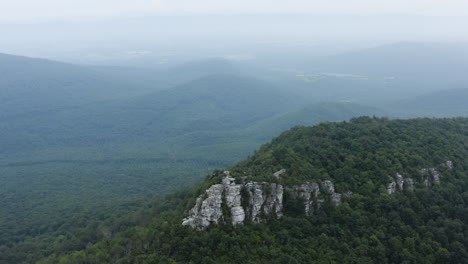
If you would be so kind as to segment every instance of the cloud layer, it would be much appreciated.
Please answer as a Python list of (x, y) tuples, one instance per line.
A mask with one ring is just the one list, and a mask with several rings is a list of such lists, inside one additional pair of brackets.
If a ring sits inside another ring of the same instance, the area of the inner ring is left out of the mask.
[(17, 0), (13, 1), (5, 0), (0, 0), (0, 19), (12, 21), (32, 20), (43, 18), (76, 18), (109, 16), (123, 14), (143, 15), (158, 14), (228, 14), (251, 13), (303, 13), (326, 14), (392, 14), (397, 13), (453, 16), (468, 15), (468, 1), (464, 0), (355, 0), (225, 0), (106, 0)]

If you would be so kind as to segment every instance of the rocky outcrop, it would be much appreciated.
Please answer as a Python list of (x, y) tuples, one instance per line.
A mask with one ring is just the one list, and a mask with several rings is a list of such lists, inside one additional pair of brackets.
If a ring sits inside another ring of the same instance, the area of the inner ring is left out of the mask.
[(423, 176), (426, 187), (431, 185), (431, 182), (435, 184), (440, 184), (440, 179), (441, 177), (439, 172), (434, 168), (424, 168), (420, 170), (421, 175)]
[(396, 185), (397, 187), (395, 180), (391, 177), (389, 177), (391, 181), (387, 186), (387, 192), (388, 194), (392, 194), (396, 192), (397, 188), (396, 190)]
[[(194, 206), (188, 213), (188, 217), (184, 219), (182, 224), (201, 230), (205, 229), (209, 226), (229, 222), (233, 225), (243, 224), (246, 220), (257, 223), (264, 222), (267, 216), (281, 218), (284, 213), (284, 195), (286, 191), (292, 199), (303, 199), (304, 203), (304, 211), (306, 215), (310, 215), (321, 208), (323, 203), (328, 202), (333, 205), (337, 206), (341, 204), (343, 198), (354, 194), (350, 191), (345, 192), (344, 195), (335, 192), (335, 186), (333, 182), (329, 180), (325, 180), (317, 182), (306, 182), (300, 185), (290, 186), (285, 186), (276, 183), (262, 182), (247, 182), (248, 176), (240, 177), (242, 183), (236, 183), (234, 178), (231, 177), (229, 171), (225, 171), (222, 180), (220, 184), (215, 184), (206, 190), (204, 194), (197, 198)], [(416, 181), (412, 178), (405, 178), (401, 173), (396, 173), (394, 177), (389, 177), (390, 182), (387, 186), (387, 194), (393, 194), (398, 191), (414, 191), (416, 188)], [(441, 173), (434, 168), (425, 168), (420, 170), (424, 185), (428, 187), (432, 184), (440, 184), (441, 180)], [(437, 167), (439, 168), (443, 167), (450, 170), (454, 168), (453, 162), (447, 161)], [(284, 169), (272, 174), (278, 178), (286, 172)]]
[[(437, 168), (424, 168), (420, 170), (421, 177), (422, 176), (423, 177), (425, 186), (430, 187), (432, 183), (435, 184), (440, 184), (441, 180), (441, 173), (439, 172)], [(454, 169), (454, 165), (453, 161), (447, 161), (439, 165), (438, 168), (440, 168), (444, 169), (445, 168), (449, 170), (453, 170)]]
[[(390, 177), (390, 182), (387, 186), (387, 193), (392, 194), (398, 191), (408, 190), (413, 191), (416, 189), (416, 184), (414, 179), (410, 178), (404, 178), (401, 174), (397, 173), (395, 177)], [(433, 184), (440, 184), (441, 180), (441, 173), (435, 168), (424, 168), (419, 171), (423, 179), (422, 183), (425, 187), (429, 187)], [(446, 168), (450, 170), (454, 169), (454, 165), (452, 161), (447, 161), (439, 165), (439, 168)]]
[(323, 181), (321, 183), (322, 188), (329, 194), (333, 194), (335, 191), (334, 185), (331, 181), (327, 180)]
[(405, 178), (404, 181), (404, 185), (403, 185), (405, 190), (407, 190), (414, 191), (415, 190), (415, 186), (414, 181), (412, 178)]
[(247, 209), (249, 212), (251, 222), (261, 222), (263, 219), (259, 216), (263, 211), (264, 215), (271, 215), (269, 214), (275, 213), (277, 217), (282, 217), (283, 203), (283, 186), (279, 184), (262, 182), (263, 183), (259, 183), (254, 182), (245, 184), (246, 191), (247, 189), (249, 199), (248, 204), (249, 205)]
[(183, 220), (183, 225), (187, 225), (200, 230), (206, 229), (210, 225), (224, 223), (229, 219), (232, 225), (242, 224), (247, 220), (258, 223), (264, 221), (267, 215), (279, 218), (283, 217), (283, 200), (284, 192), (287, 191), (293, 199), (298, 198), (304, 199), (304, 211), (306, 215), (310, 215), (316, 209), (320, 208), (326, 199), (318, 199), (320, 195), (320, 187), (324, 191), (324, 195), (329, 198), (330, 203), (337, 205), (341, 204), (342, 195), (335, 192), (334, 184), (329, 180), (318, 183), (309, 182), (299, 185), (285, 188), (282, 184), (263, 182), (252, 182), (236, 184), (234, 178), (230, 177), (229, 172), (225, 172), (225, 176), (222, 180), (222, 184), (215, 184), (206, 190), (205, 194), (197, 198), (195, 205), (188, 213), (188, 217)]
[(449, 169), (450, 170), (454, 169), (454, 165), (453, 161), (447, 161), (439, 165), (441, 167), (445, 167)]
[[(201, 230), (213, 224), (218, 224), (225, 221), (230, 218), (232, 225), (243, 224), (247, 217), (253, 222), (260, 222), (264, 219), (260, 216), (275, 214), (278, 218), (283, 216), (283, 186), (279, 184), (262, 182), (263, 183), (252, 182), (244, 184), (236, 184), (234, 178), (230, 177), (229, 172), (225, 172), (226, 176), (222, 180), (222, 184), (216, 184), (207, 189), (204, 195), (197, 198), (195, 205), (189, 212), (189, 216), (183, 220), (183, 225), (188, 225)], [(247, 202), (248, 206), (244, 207), (242, 199), (242, 192), (247, 192)], [(226, 213), (222, 205), (226, 206), (228, 213)]]
[(310, 215), (314, 208), (314, 199), (317, 204), (317, 199), (315, 199), (319, 196), (320, 192), (319, 184), (315, 183), (306, 182), (306, 183), (288, 188), (288, 190), (292, 198), (299, 198), (299, 197), (304, 199), (304, 211), (306, 215)]

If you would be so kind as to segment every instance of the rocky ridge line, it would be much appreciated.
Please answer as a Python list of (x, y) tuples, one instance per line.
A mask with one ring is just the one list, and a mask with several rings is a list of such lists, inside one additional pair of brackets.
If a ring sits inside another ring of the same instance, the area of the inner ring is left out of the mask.
[[(234, 178), (230, 176), (230, 171), (224, 171), (225, 175), (220, 184), (215, 184), (206, 190), (204, 194), (199, 196), (196, 200), (195, 206), (188, 212), (188, 217), (183, 219), (182, 225), (187, 225), (199, 230), (203, 230), (213, 224), (217, 225), (221, 223), (229, 222), (233, 225), (243, 224), (247, 220), (256, 223), (264, 222), (266, 216), (274, 216), (280, 219), (283, 215), (283, 197), (286, 191), (293, 199), (299, 198), (304, 200), (304, 211), (306, 215), (310, 215), (316, 210), (320, 209), (323, 203), (327, 201), (336, 206), (341, 204), (343, 196), (349, 196), (353, 194), (350, 190), (344, 194), (336, 193), (334, 183), (329, 180), (325, 180), (317, 182), (306, 182), (300, 185), (290, 186), (284, 186), (280, 184), (265, 182), (244, 182), (248, 177), (242, 177), (243, 183), (236, 184)], [(387, 185), (387, 194), (393, 194), (402, 190), (414, 191), (416, 188), (416, 181), (412, 178), (405, 178), (401, 173), (396, 173), (395, 177), (389, 177), (391, 182)], [(440, 184), (441, 180), (441, 173), (435, 168), (424, 168), (420, 170), (424, 186), (428, 188), (434, 184)], [(452, 170), (454, 166), (452, 161), (447, 161), (439, 165), (439, 168), (444, 167)], [(276, 177), (280, 177), (286, 172), (284, 169), (272, 174)], [(320, 195), (322, 191), (324, 195)]]

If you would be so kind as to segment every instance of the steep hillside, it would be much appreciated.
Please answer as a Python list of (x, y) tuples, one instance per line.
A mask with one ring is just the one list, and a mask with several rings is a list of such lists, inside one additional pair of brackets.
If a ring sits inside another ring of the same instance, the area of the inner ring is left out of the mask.
[[(466, 173), (468, 169), (468, 118), (395, 120), (361, 117), (348, 122), (325, 123), (312, 127), (299, 127), (289, 130), (262, 147), (251, 157), (226, 171), (214, 171), (193, 196), (190, 192), (180, 193), (169, 198), (154, 212), (152, 220), (78, 252), (59, 258), (63, 262), (116, 263), (120, 262), (183, 263), (419, 263), (462, 263), (467, 259), (468, 231), (466, 224), (468, 196), (468, 179)], [(50, 258), (43, 263), (57, 263), (59, 259)]]

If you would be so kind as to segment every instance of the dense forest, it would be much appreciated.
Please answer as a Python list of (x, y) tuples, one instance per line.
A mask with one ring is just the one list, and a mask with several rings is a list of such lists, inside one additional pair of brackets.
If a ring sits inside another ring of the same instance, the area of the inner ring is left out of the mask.
[[(393, 120), (380, 118), (360, 117), (347, 122), (333, 123), (327, 122), (311, 127), (295, 127), (263, 146), (250, 157), (229, 169), (234, 177), (249, 176), (252, 181), (276, 181), (283, 184), (292, 184), (322, 179), (334, 180), (338, 191), (352, 190), (353, 194), (345, 198), (340, 206), (325, 205), (308, 217), (294, 199), (285, 202), (285, 216), (279, 219), (270, 216), (265, 223), (258, 224), (249, 222), (241, 225), (222, 224), (200, 231), (181, 225), (182, 219), (193, 205), (194, 199), (211, 185), (220, 182), (222, 171), (213, 171), (200, 186), (180, 191), (151, 203), (143, 210), (115, 221), (114, 225), (95, 233), (101, 241), (88, 245), (86, 249), (61, 256), (59, 252), (39, 263), (464, 263), (468, 257), (468, 229), (466, 224), (468, 219), (468, 179), (466, 173), (468, 169), (468, 118)], [(430, 188), (417, 184), (414, 191), (407, 190), (393, 194), (387, 194), (388, 176), (399, 172), (419, 180), (421, 168), (436, 167), (441, 171), (441, 183)], [(272, 173), (284, 167), (286, 174), (280, 178), (272, 177)], [(446, 161), (452, 161), (454, 165), (451, 170), (439, 165)]]
[[(331, 161), (290, 169), (289, 161), (304, 164), (310, 161), (304, 158), (308, 151), (299, 147), (271, 152), (261, 150), (252, 156), (253, 151), (282, 132), (298, 125), (308, 126), (327, 121), (331, 122), (347, 120), (357, 116), (385, 116), (393, 118), (466, 116), (468, 95), (465, 88), (466, 76), (462, 71), (468, 63), (465, 46), (439, 43), (397, 43), (373, 48), (320, 57), (303, 54), (303, 50), (278, 54), (266, 60), (241, 61), (222, 57), (204, 57), (193, 61), (189, 58), (156, 67), (78, 65), (42, 59), (0, 54), (0, 263), (33, 263), (44, 258), (81, 250), (131, 226), (144, 224), (147, 218), (159, 218), (155, 215), (142, 217), (137, 215), (159, 207), (163, 196), (201, 181), (205, 175), (217, 169), (229, 167), (251, 155), (250, 159), (232, 169), (232, 174), (238, 178), (248, 172), (259, 180), (278, 181), (271, 178), (271, 171), (286, 168), (290, 177), (282, 178), (280, 184), (295, 184), (305, 180), (340, 178), (335, 187), (339, 193), (351, 188), (355, 191), (382, 187), (386, 178), (373, 179), (373, 185), (359, 185), (345, 173), (354, 170), (350, 161), (339, 163), (341, 170), (331, 174)], [(220, 179), (218, 173), (201, 188), (195, 188), (195, 195)], [(410, 155), (410, 165), (423, 161)], [(254, 159), (262, 160), (266, 165), (250, 164)], [(391, 159), (380, 159), (390, 166), (396, 166)]]

